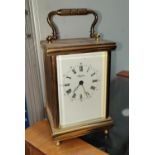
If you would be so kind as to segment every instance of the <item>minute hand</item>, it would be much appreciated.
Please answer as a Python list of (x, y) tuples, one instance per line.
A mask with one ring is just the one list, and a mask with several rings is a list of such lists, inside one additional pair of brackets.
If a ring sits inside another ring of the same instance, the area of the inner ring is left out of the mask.
[(87, 93), (84, 86), (82, 84), (82, 87), (84, 91), (84, 92), (88, 98), (89, 94), (88, 91)]

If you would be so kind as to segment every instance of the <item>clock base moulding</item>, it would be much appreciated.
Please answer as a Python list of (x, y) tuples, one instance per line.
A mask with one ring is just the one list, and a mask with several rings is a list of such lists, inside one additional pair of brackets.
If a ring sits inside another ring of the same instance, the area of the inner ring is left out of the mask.
[(60, 145), (60, 142), (66, 140), (78, 137), (91, 133), (96, 132), (100, 130), (105, 131), (109, 130), (113, 125), (113, 121), (111, 117), (110, 117), (103, 119), (99, 119), (94, 121), (81, 123), (68, 127), (54, 127), (52, 116), (49, 108), (47, 104), (46, 109), (46, 110), (48, 117), (49, 122), (52, 129), (52, 136), (55, 141), (56, 141), (56, 145)]

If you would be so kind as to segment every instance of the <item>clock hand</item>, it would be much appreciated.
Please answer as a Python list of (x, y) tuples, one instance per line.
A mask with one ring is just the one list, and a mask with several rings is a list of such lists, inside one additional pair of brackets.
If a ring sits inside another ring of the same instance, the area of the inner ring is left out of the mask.
[(81, 85), (83, 89), (85, 94), (86, 94), (87, 98), (89, 95), (90, 94), (86, 91), (84, 86), (82, 85)]
[(73, 91), (73, 95), (78, 88), (79, 88), (80, 84), (78, 84), (78, 85)]

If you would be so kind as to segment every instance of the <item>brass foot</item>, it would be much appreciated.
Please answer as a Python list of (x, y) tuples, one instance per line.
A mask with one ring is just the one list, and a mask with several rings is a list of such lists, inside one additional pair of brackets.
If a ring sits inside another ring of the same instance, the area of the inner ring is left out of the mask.
[(103, 132), (107, 135), (108, 134), (108, 130), (106, 130)]
[(58, 147), (60, 145), (60, 141), (57, 141), (56, 144)]

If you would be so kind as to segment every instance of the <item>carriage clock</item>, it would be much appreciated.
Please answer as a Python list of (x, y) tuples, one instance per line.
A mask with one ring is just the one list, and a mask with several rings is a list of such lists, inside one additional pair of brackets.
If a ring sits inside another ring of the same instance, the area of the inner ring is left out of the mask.
[[(109, 99), (109, 83), (110, 73), (111, 51), (116, 48), (115, 42), (113, 42), (101, 39), (98, 33), (95, 32), (94, 28), (98, 20), (97, 12), (89, 9), (79, 9), (62, 9), (55, 11), (53, 11), (48, 14), (47, 21), (52, 29), (52, 35), (47, 37), (47, 39), (40, 42), (44, 52), (45, 82), (46, 80), (46, 109), (48, 118), (52, 131), (52, 136), (58, 146), (61, 141), (77, 137), (100, 130), (107, 131), (112, 127), (113, 123), (112, 119), (109, 115), (108, 111)], [(58, 31), (56, 26), (53, 20), (53, 15), (66, 16), (87, 15), (92, 14), (94, 18), (90, 31), (90, 38), (58, 39)]]

